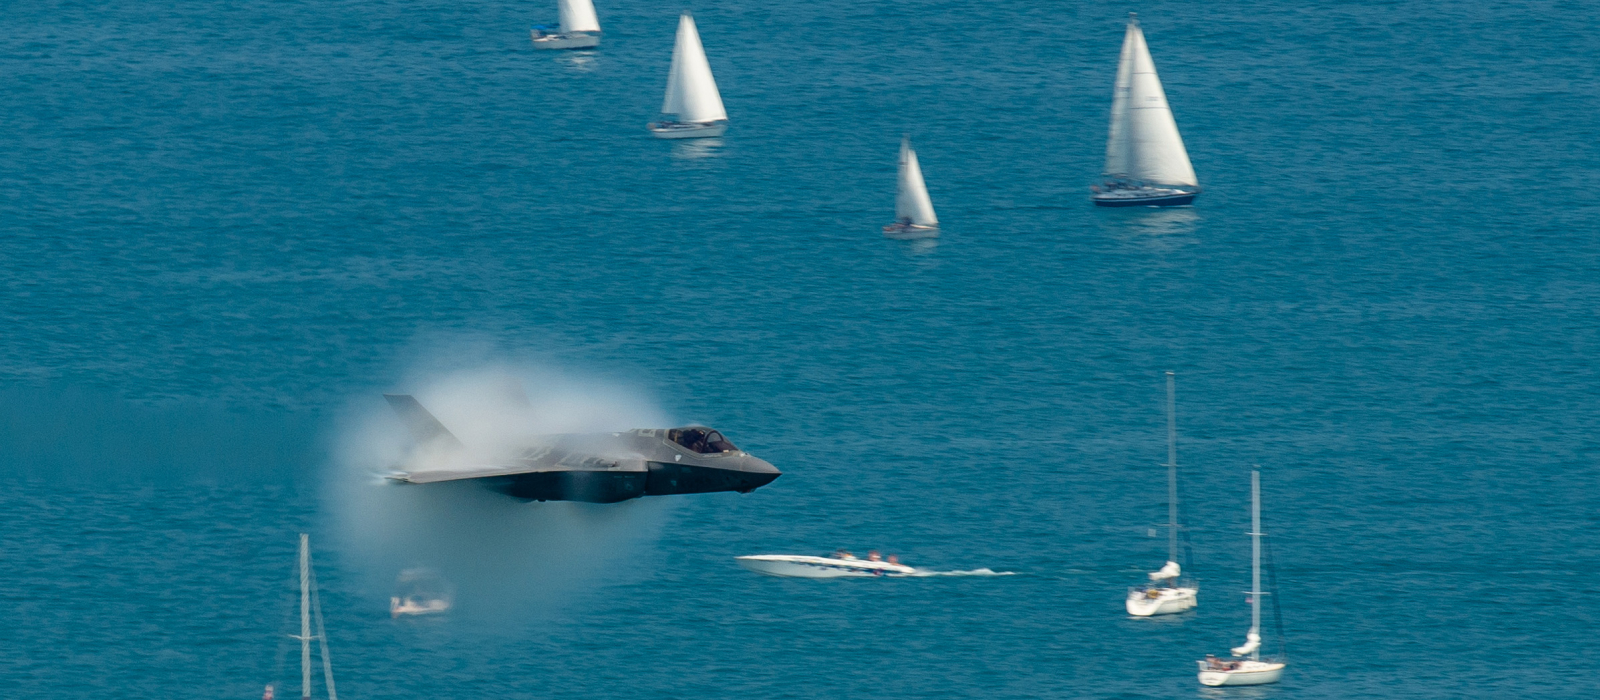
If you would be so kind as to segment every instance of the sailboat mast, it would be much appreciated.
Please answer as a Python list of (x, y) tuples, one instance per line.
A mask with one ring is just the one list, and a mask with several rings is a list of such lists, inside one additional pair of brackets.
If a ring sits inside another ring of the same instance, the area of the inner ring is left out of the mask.
[(1166, 374), (1167, 382), (1167, 417), (1169, 485), (1169, 554), (1168, 561), (1177, 562), (1178, 516), (1175, 406), (1175, 374), (1169, 370)]
[[(1260, 628), (1261, 588), (1260, 584), (1261, 568), (1261, 542), (1259, 470), (1252, 470), (1252, 589), (1251, 593), (1252, 611), (1252, 619), (1251, 632), (1258, 635)], [(1260, 660), (1259, 643), (1250, 653), (1251, 660)]]
[(299, 637), (302, 648), (302, 699), (307, 700), (311, 697), (311, 659), (310, 586), (309, 535), (303, 532), (300, 536), (299, 565), (299, 572), (301, 595), (300, 617), (301, 621), (301, 632)]

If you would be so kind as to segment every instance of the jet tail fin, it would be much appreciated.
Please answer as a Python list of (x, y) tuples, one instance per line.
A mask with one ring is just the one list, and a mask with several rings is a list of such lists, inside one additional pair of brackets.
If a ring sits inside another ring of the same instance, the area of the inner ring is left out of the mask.
[(407, 427), (419, 445), (441, 444), (450, 447), (459, 448), (464, 445), (451, 433), (411, 395), (399, 395), (383, 394), (385, 398), (400, 418), (406, 423)]

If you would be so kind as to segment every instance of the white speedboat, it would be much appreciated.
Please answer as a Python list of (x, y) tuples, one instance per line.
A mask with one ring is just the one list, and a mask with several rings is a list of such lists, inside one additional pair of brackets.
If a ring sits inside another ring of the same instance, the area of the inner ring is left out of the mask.
[(1185, 612), (1196, 607), (1198, 587), (1193, 581), (1181, 579), (1182, 569), (1178, 562), (1179, 554), (1178, 540), (1180, 531), (1177, 483), (1177, 455), (1175, 405), (1175, 375), (1170, 371), (1166, 373), (1167, 382), (1168, 502), (1169, 521), (1167, 526), (1169, 550), (1167, 561), (1161, 569), (1148, 574), (1149, 584), (1130, 588), (1124, 604), (1129, 615), (1144, 617)]
[(1178, 206), (1191, 204), (1200, 191), (1197, 179), (1156, 70), (1143, 33), (1136, 16), (1130, 14), (1116, 76), (1102, 184), (1091, 188), (1094, 205), (1106, 207), (1159, 206)]
[[(1271, 594), (1261, 590), (1261, 528), (1259, 471), (1252, 471), (1252, 588), (1248, 593), (1252, 611), (1252, 623), (1247, 635), (1245, 644), (1231, 649), (1233, 659), (1223, 659), (1210, 655), (1197, 662), (1199, 666), (1198, 680), (1203, 686), (1240, 686), (1278, 683), (1287, 664), (1281, 653), (1277, 659), (1261, 659), (1261, 596)], [(1282, 635), (1280, 623), (1279, 628), (1280, 645)], [(1277, 608), (1274, 604), (1275, 617)]]
[(454, 587), (435, 571), (425, 568), (413, 568), (402, 571), (397, 580), (397, 589), (390, 601), (390, 611), (392, 619), (404, 615), (425, 615), (441, 613), (450, 610), (453, 604)]
[(937, 236), (938, 222), (925, 183), (917, 156), (909, 141), (909, 136), (905, 136), (902, 141), (899, 158), (895, 222), (882, 228), (889, 237), (904, 238)]
[(534, 27), (530, 32), (534, 48), (543, 50), (592, 48), (598, 46), (600, 42), (601, 30), (592, 0), (558, 0), (559, 28), (557, 32), (546, 32), (544, 27)]
[(907, 576), (916, 573), (916, 569), (899, 563), (892, 555), (886, 560), (870, 556), (866, 559), (860, 559), (843, 551), (827, 557), (799, 555), (758, 555), (737, 557), (738, 563), (747, 570), (771, 576), (811, 578)]
[(656, 138), (675, 139), (718, 137), (726, 133), (728, 118), (693, 18), (685, 11), (680, 17), (663, 105), (661, 109), (662, 118), (647, 127)]
[(390, 606), (391, 617), (398, 617), (402, 615), (421, 615), (441, 613), (450, 610), (451, 604), (448, 600), (436, 598), (432, 599), (411, 597), (392, 596)]

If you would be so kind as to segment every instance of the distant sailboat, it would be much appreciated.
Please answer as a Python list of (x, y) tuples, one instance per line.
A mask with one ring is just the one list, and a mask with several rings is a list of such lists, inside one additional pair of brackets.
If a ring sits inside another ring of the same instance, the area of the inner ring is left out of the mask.
[(1131, 12), (1116, 77), (1102, 185), (1092, 187), (1095, 205), (1113, 207), (1136, 206), (1174, 206), (1191, 204), (1200, 191), (1196, 176), (1174, 119), (1137, 18)]
[(1252, 621), (1244, 645), (1230, 649), (1234, 659), (1226, 660), (1208, 655), (1206, 659), (1199, 661), (1199, 683), (1208, 686), (1236, 686), (1270, 684), (1278, 682), (1286, 665), (1283, 659), (1262, 661), (1260, 652), (1262, 639), (1260, 632), (1261, 596), (1274, 593), (1261, 590), (1261, 539), (1264, 534), (1261, 529), (1259, 471), (1252, 471), (1252, 532), (1252, 586), (1248, 594), (1252, 612)]
[(926, 186), (917, 156), (910, 143), (909, 136), (904, 136), (900, 150), (896, 202), (895, 223), (882, 227), (886, 234), (908, 234), (937, 235), (938, 223)]
[[(312, 675), (311, 642), (314, 638), (319, 644), (326, 693), (329, 700), (337, 700), (336, 692), (315, 577), (312, 567), (308, 534), (301, 533), (299, 542), (300, 634), (289, 636), (300, 641), (301, 653), (302, 699), (309, 700), (312, 696)], [(264, 700), (273, 700), (275, 687), (268, 684), (263, 695)]]
[(1168, 492), (1168, 507), (1169, 515), (1168, 532), (1169, 554), (1165, 565), (1158, 571), (1149, 573), (1150, 584), (1130, 589), (1125, 604), (1127, 612), (1131, 615), (1144, 617), (1184, 612), (1197, 606), (1197, 584), (1179, 578), (1182, 572), (1178, 559), (1178, 515), (1175, 401), (1175, 373), (1168, 371), (1166, 375), (1167, 380)]
[(596, 47), (600, 42), (601, 30), (592, 0), (558, 0), (559, 28), (557, 33), (545, 33), (546, 27), (535, 27), (530, 31), (535, 49), (571, 49)]
[(657, 138), (674, 139), (722, 136), (726, 132), (728, 119), (695, 23), (688, 11), (681, 14), (660, 120), (649, 124), (648, 128)]

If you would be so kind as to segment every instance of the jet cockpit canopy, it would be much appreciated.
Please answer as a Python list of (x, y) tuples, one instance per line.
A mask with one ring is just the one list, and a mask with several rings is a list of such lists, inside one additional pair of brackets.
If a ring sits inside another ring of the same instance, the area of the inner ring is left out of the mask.
[(667, 438), (671, 441), (698, 454), (714, 454), (734, 452), (739, 449), (717, 431), (703, 426), (690, 426), (682, 428), (667, 430)]

